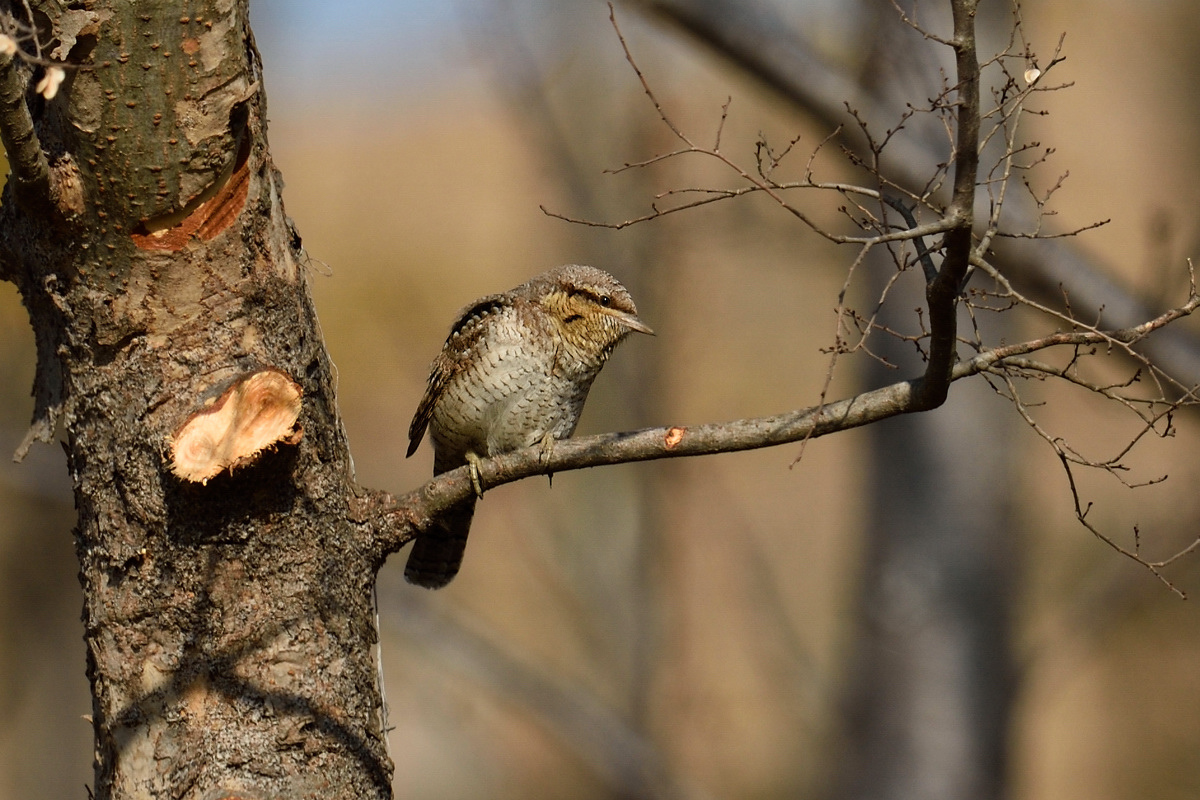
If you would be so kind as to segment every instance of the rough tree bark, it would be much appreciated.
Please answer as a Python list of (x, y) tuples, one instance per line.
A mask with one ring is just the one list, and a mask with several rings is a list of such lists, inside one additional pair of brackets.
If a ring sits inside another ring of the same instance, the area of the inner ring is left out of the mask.
[[(365, 525), (351, 519), (352, 473), (335, 401), (329, 361), (317, 325), (296, 238), (283, 212), (280, 181), (267, 149), (265, 96), (244, 0), (155, 3), (93, 2), (84, 11), (34, 0), (37, 44), (27, 37), (23, 49), (76, 65), (53, 100), (26, 95), (49, 171), (46, 183), (21, 180), (38, 169), (15, 162), (0, 216), (3, 277), (16, 283), (35, 327), (39, 357), (33, 437), (49, 439), (62, 418), (78, 514), (75, 538), (86, 599), (84, 613), (96, 746), (96, 797), (389, 797), (391, 765), (385, 750), (371, 598), (380, 556)], [(172, 437), (189, 417), (243, 378), (270, 369), (289, 375), (302, 388), (301, 439), (266, 450), (255, 462), (202, 483), (177, 478), (170, 470)], [(20, 2), (5, 5), (13, 34), (28, 20)], [(7, 75), (30, 69), (14, 60)]]

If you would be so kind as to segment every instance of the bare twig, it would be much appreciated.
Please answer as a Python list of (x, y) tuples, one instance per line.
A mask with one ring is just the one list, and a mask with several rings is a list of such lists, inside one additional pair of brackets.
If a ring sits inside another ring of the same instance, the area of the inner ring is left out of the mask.
[(0, 138), (7, 154), (15, 183), (17, 199), (31, 213), (46, 212), (50, 207), (50, 176), (48, 162), (33, 127), (33, 122), (25, 100), (26, 84), (17, 66), (13, 50), (0, 48)]

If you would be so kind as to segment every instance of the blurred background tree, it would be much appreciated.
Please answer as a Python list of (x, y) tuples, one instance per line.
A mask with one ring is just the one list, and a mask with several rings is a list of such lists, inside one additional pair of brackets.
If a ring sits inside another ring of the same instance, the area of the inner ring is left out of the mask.
[[(813, 443), (790, 470), (795, 448), (569, 474), (497, 488), (481, 506), (464, 576), (436, 596), (403, 585), (399, 559), (381, 575), (381, 616), (397, 795), (408, 797), (681, 797), (868, 796), (1076, 798), (1194, 797), (1199, 789), (1195, 610), (1077, 526), (1059, 464), (1041, 440), (1013, 424), (1013, 412), (978, 385), (931, 414)], [(340, 397), (361, 483), (401, 492), (427, 479), (428, 454), (405, 462), (403, 434), (453, 312), (473, 297), (510, 287), (548, 266), (573, 260), (608, 268), (627, 283), (658, 338), (629, 343), (596, 384), (580, 433), (766, 414), (816, 401), (845, 255), (756, 198), (610, 233), (545, 217), (539, 204), (593, 219), (624, 219), (659, 190), (712, 183), (711, 169), (683, 162), (609, 177), (600, 171), (663, 150), (667, 142), (596, 0), (305, 4), (266, 1), (253, 7), (272, 110), (271, 145), (313, 268), (327, 344), (340, 370)], [(1197, 119), (1193, 87), (1200, 30), (1188, 1), (1028, 4), (1025, 31), (1045, 51), (1067, 30), (1066, 91), (1054, 95), (1037, 134), (1072, 176), (1056, 200), (1063, 229), (1112, 217), (1113, 223), (1073, 242), (1146, 296), (1176, 298), (1195, 239)], [(61, 453), (38, 446), (22, 466), (0, 466), (0, 711), (0, 796), (77, 797), (91, 776), (89, 709), (70, 528), (74, 514)], [(759, 133), (816, 144), (830, 130), (670, 25), (618, 8), (624, 29), (659, 94), (687, 126), (709, 131), (732, 95), (725, 147), (749, 154)], [(776, 2), (775, 13), (845, 74), (924, 100), (929, 73), (911, 36), (898, 35), (890, 3)], [(1195, 537), (1193, 420), (1182, 418), (1177, 441), (1149, 444), (1138, 463), (1173, 480), (1128, 494), (1088, 479), (1103, 525), (1140, 528), (1156, 553)], [(1, 288), (0, 353), (7, 371), (0, 442), (15, 450), (29, 418), (33, 344), (12, 287)], [(1115, 447), (1128, 433), (1113, 410), (1045, 386), (1047, 424), (1080, 446)], [(954, 478), (959, 506), (922, 515), (934, 469)], [(1169, 575), (1182, 590), (1196, 589), (1195, 562), (1183, 561)], [(879, 380), (846, 368), (836, 378), (841, 393)]]

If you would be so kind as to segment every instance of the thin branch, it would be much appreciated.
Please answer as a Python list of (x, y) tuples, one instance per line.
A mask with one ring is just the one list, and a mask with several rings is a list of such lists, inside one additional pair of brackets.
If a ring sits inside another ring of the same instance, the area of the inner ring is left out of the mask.
[[(1186, 599), (1186, 594), (1161, 572), (1162, 568), (1190, 552), (1199, 544), (1200, 540), (1162, 561), (1149, 561), (1142, 556), (1140, 550), (1140, 534), (1136, 525), (1133, 530), (1135, 546), (1132, 550), (1123, 546), (1092, 523), (1088, 518), (1092, 508), (1092, 503), (1083, 503), (1075, 476), (1075, 466), (1095, 467), (1100, 465), (1080, 459), (1062, 439), (1052, 436), (1042, 428), (1032, 416), (1027, 407), (1020, 399), (1010, 376), (1002, 374), (1001, 379), (1007, 388), (1002, 394), (1012, 401), (1019, 414), (1030, 427), (1053, 448), (1062, 465), (1072, 499), (1073, 508), (1077, 521), (1095, 537), (1118, 553), (1145, 568), (1181, 599)], [(1116, 471), (1110, 467), (1106, 471), (1120, 479)]]
[[(832, 403), (772, 416), (690, 426), (665, 426), (624, 433), (611, 433), (557, 442), (549, 456), (538, 446), (482, 460), (478, 467), (483, 486), (488, 489), (525, 478), (605, 465), (742, 451), (793, 443), (858, 427), (899, 415), (924, 410), (920, 400), (923, 378), (899, 382)], [(430, 525), (433, 519), (474, 492), (467, 466), (437, 476), (420, 488), (398, 498), (384, 492), (366, 493), (352, 503), (351, 518), (374, 526), (380, 562)], [(1193, 293), (1188, 303), (1140, 326), (1108, 332), (1081, 331), (1055, 334), (1040, 339), (989, 350), (954, 365), (949, 376), (953, 382), (987, 371), (994, 372), (1006, 359), (1065, 345), (1072, 346), (1117, 342), (1132, 344), (1200, 307), (1200, 297)]]
[(980, 71), (975, 43), (974, 21), (977, 0), (952, 0), (957, 78), (956, 146), (954, 180), (951, 203), (944, 218), (949, 225), (944, 242), (944, 257), (937, 277), (926, 289), (930, 324), (929, 359), (920, 401), (925, 408), (933, 408), (945, 401), (957, 350), (957, 301), (970, 264), (980, 136)]
[[(914, 241), (916, 247), (918, 259), (922, 266), (926, 279), (927, 284), (931, 283), (936, 279), (938, 272), (922, 237), (917, 237)], [(910, 229), (917, 228), (917, 223), (915, 217), (911, 209), (899, 200), (895, 198), (884, 196), (883, 202), (895, 209), (904, 219)]]
[[(676, 137), (693, 149), (696, 147), (680, 130), (666, 113), (632, 55), (628, 45), (617, 21), (613, 4), (608, 2), (610, 23), (617, 35), (627, 61), (634, 70), (647, 97), (653, 105), (663, 123), (672, 131)], [(724, 107), (726, 114), (728, 109), (728, 102)]]
[[(663, 209), (654, 204), (650, 213), (620, 222), (610, 223), (578, 218), (540, 207), (548, 216), (587, 226), (620, 229), (663, 216), (750, 192), (761, 192), (766, 194), (782, 208), (819, 234), (835, 243), (856, 244), (877, 243), (880, 239), (838, 235), (823, 229), (809, 215), (786, 200), (782, 193), (788, 190), (802, 188), (838, 191), (844, 194), (857, 194), (878, 199), (879, 194), (876, 190), (845, 184), (821, 184), (805, 181), (780, 185), (769, 177), (770, 170), (764, 170), (760, 163), (758, 176), (753, 175), (722, 153), (719, 148), (720, 138), (728, 113), (729, 103), (723, 104), (716, 145), (711, 149), (699, 146), (677, 125), (667, 113), (634, 57), (616, 19), (615, 12), (610, 2), (610, 21), (619, 41), (626, 60), (637, 76), (643, 90), (661, 120), (685, 147), (640, 161), (628, 163), (612, 172), (647, 166), (687, 154), (697, 154), (715, 159), (731, 170), (749, 186), (727, 192), (716, 191), (712, 197)], [(776, 164), (796, 142), (792, 141), (786, 151), (773, 159)], [(910, 234), (899, 234), (897, 238), (910, 238)], [(922, 233), (941, 232), (931, 229)]]
[(7, 155), (14, 180), (17, 199), (29, 213), (42, 213), (50, 210), (50, 175), (48, 162), (33, 127), (33, 122), (25, 99), (26, 83), (17, 66), (17, 61), (10, 49), (0, 49), (0, 139)]

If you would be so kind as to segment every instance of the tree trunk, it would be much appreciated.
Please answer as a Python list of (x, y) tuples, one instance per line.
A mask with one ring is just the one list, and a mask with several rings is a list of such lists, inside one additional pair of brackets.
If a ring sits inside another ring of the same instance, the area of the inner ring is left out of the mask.
[[(245, 2), (132, 3), (98, 0), (83, 10), (31, 0), (37, 35), (20, 41), (23, 52), (74, 65), (54, 99), (24, 93), (49, 171), (41, 185), (37, 163), (15, 163), (0, 213), (0, 274), (18, 286), (35, 330), (39, 357), (33, 437), (49, 440), (59, 419), (64, 423), (79, 523), (74, 533), (80, 565), (96, 745), (95, 797), (389, 797), (391, 765), (385, 749), (372, 597), (375, 572), (383, 556), (354, 514), (352, 468), (334, 397), (331, 369), (313, 311), (298, 238), (287, 221), (266, 138), (266, 101)], [(248, 396), (255, 375), (303, 392), (296, 428), (230, 451), (231, 436), (262, 420)], [(190, 471), (180, 450), (189, 421), (215, 425), (196, 446), (212, 469)], [(31, 88), (45, 69), (19, 57), (4, 68), (5, 75)], [(24, 4), (5, 5), (11, 30), (29, 29)], [(21, 127), (5, 117), (6, 134)]]
[[(842, 745), (829, 796), (840, 800), (950, 800), (1000, 800), (1008, 795), (1008, 736), (1012, 718), (1015, 677), (1010, 645), (1012, 583), (1016, 560), (1008, 498), (1012, 497), (1012, 419), (986, 385), (974, 384), (957, 388), (945, 407), (930, 415), (911, 415), (869, 428), (868, 511), (861, 582), (855, 610), (858, 627), (847, 664), (843, 702)], [(880, 352), (900, 364), (909, 353), (886, 341)]]

